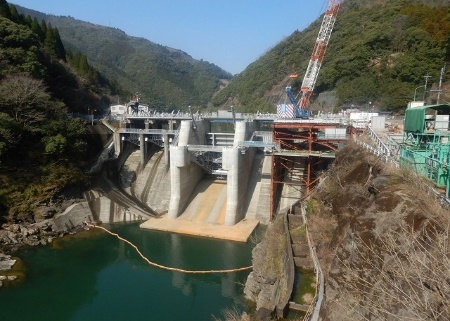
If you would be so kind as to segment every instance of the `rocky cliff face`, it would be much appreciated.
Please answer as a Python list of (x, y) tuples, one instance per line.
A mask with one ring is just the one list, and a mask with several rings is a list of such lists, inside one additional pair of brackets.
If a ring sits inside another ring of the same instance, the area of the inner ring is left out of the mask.
[(438, 202), (427, 191), (424, 180), (414, 175), (412, 171), (394, 169), (389, 167), (374, 156), (365, 152), (355, 145), (349, 145), (340, 152), (326, 180), (321, 184), (309, 205), (310, 227), (326, 276), (326, 296), (322, 314), (323, 320), (398, 320), (404, 318), (427, 320), (450, 320), (450, 242), (448, 237), (450, 222), (448, 210), (442, 209)]
[(283, 215), (279, 214), (272, 224), (269, 225), (264, 238), (254, 249), (252, 253), (253, 270), (248, 277), (244, 290), (246, 298), (256, 303), (256, 312), (255, 316), (257, 320), (270, 320), (270, 316), (279, 304), (283, 300), (288, 287), (287, 276), (285, 272), (285, 263), (283, 259), (286, 247), (286, 237), (284, 227)]

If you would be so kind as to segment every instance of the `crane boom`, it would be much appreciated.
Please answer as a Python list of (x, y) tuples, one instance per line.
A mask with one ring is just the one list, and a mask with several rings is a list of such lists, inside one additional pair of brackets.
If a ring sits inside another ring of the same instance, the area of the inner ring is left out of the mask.
[[(340, 7), (344, 0), (329, 0), (328, 2), (326, 11), (314, 47), (306, 73), (305, 73), (301, 88), (301, 97), (296, 107), (301, 110), (305, 110), (308, 104), (313, 91), (322, 62), (324, 58), (327, 47)], [(305, 114), (305, 112), (296, 111), (296, 114)]]

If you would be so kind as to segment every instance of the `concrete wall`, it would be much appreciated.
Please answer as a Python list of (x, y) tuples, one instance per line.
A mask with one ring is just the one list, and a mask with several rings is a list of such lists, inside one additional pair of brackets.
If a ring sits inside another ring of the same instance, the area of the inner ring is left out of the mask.
[(187, 206), (190, 198), (198, 183), (203, 178), (203, 170), (198, 166), (190, 161), (190, 156), (186, 146), (189, 145), (206, 145), (206, 134), (210, 129), (210, 122), (206, 120), (194, 121), (190, 120), (181, 121), (178, 142), (178, 146), (170, 146), (170, 158), (171, 194), (168, 213), (168, 218), (176, 218), (182, 213)]
[(228, 171), (227, 180), (227, 206), (225, 220), (225, 225), (234, 225), (244, 218), (244, 206), (247, 195), (249, 179), (249, 173), (250, 175), (255, 152), (255, 149), (248, 149), (244, 155), (239, 148), (231, 147), (233, 148), (223, 148), (223, 158), (222, 168)]
[(167, 168), (164, 160), (166, 152), (158, 151), (148, 161), (142, 171), (137, 172), (136, 180), (133, 184), (132, 195), (152, 209), (158, 214), (167, 213), (170, 199), (170, 177), (169, 164)]
[(170, 151), (171, 155), (170, 160), (171, 190), (171, 195), (168, 213), (168, 218), (175, 218), (179, 216), (186, 207), (190, 197), (195, 189), (196, 186), (203, 176), (203, 170), (198, 166), (190, 161), (190, 156), (186, 146), (171, 146)]
[(271, 173), (272, 155), (265, 155), (261, 153), (255, 153), (254, 159), (251, 171), (248, 175), (249, 177), (247, 197), (246, 214), (245, 219), (257, 219), (263, 224), (268, 224), (270, 221), (270, 200), (271, 178)]
[(122, 145), (120, 134), (118, 132), (114, 132), (113, 134), (114, 146), (114, 153), (117, 158), (120, 154), (122, 150), (122, 148), (121, 143)]
[(80, 226), (86, 221), (90, 222), (95, 219), (92, 214), (89, 206), (87, 202), (80, 202), (82, 203), (77, 203), (67, 208), (65, 212), (58, 216), (53, 219), (53, 225), (55, 230), (70, 230), (76, 226)]
[(246, 124), (248, 123), (243, 121), (239, 121), (235, 123), (235, 129), (234, 142), (233, 146), (236, 147), (238, 147), (239, 142), (242, 142), (246, 140), (247, 134), (247, 130), (246, 132), (247, 127)]
[(236, 147), (238, 146), (240, 142), (246, 141), (249, 140), (252, 133), (254, 129), (254, 123), (252, 122), (243, 121), (239, 121), (235, 123), (235, 128), (234, 145), (232, 146)]
[[(169, 161), (170, 165), (170, 200), (168, 208), (168, 217), (175, 218), (179, 216), (187, 206), (190, 199), (198, 183), (203, 178), (203, 170), (198, 166), (191, 162), (190, 155), (187, 149), (187, 145), (206, 145), (206, 135), (210, 130), (210, 122), (207, 120), (199, 120), (194, 123), (191, 119), (180, 122), (180, 130), (178, 140), (178, 146), (170, 146), (170, 160), (165, 156), (165, 162)], [(248, 191), (253, 162), (254, 161), (255, 149), (249, 148), (244, 151), (238, 148), (239, 143), (249, 139), (254, 128), (253, 122), (239, 121), (235, 123), (235, 133), (233, 147), (223, 148), (222, 153), (223, 162), (222, 167), (228, 171), (227, 182), (227, 205), (225, 219), (225, 225), (234, 225), (244, 218), (245, 213), (246, 199), (252, 195), (246, 195), (255, 191)], [(140, 151), (141, 154), (140, 161), (145, 163), (145, 149), (142, 147)], [(115, 141), (118, 146), (115, 151), (123, 149), (119, 136)]]
[(263, 224), (268, 224), (271, 218), (270, 215), (270, 198), (271, 192), (270, 194), (271, 189), (272, 163), (272, 156), (265, 156), (261, 171), (262, 171), (261, 176), (261, 183), (260, 187), (258, 205), (256, 210), (256, 214), (255, 218), (259, 220)]
[(206, 145), (206, 133), (210, 131), (210, 122), (207, 120), (203, 120), (195, 121), (195, 125), (192, 120), (183, 120), (180, 125), (180, 129), (178, 141), (178, 146), (185, 146), (190, 144), (193, 145)]

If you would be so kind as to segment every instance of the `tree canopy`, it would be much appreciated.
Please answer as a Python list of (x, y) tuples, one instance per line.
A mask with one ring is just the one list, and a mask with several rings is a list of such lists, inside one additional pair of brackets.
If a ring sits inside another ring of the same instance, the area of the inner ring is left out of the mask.
[[(73, 61), (73, 54), (67, 54), (60, 38), (58, 30), (45, 22), (19, 14), (14, 6), (8, 6), (5, 1), (0, 0), (0, 202), (0, 221), (5, 217), (12, 219), (32, 219), (36, 206), (54, 202), (57, 195), (68, 186), (84, 184), (85, 177), (81, 169), (87, 162), (87, 125), (82, 119), (66, 117), (68, 112), (87, 112), (87, 107), (102, 109), (105, 105), (109, 107), (109, 98), (115, 90), (103, 76), (87, 63), (82, 68)], [(76, 54), (78, 60), (87, 61), (85, 56)], [(80, 75), (75, 72), (81, 70)]]
[[(337, 100), (335, 105), (351, 104), (364, 106), (370, 103), (379, 109), (401, 112), (406, 108), (407, 102), (413, 99), (414, 88), (424, 84), (424, 75), (430, 75), (430, 85), (438, 86), (441, 69), (449, 59), (450, 17), (448, 7), (450, 1), (400, 0), (363, 1), (349, 0), (343, 3), (316, 84), (313, 101), (323, 92), (336, 92)], [(301, 79), (289, 79), (290, 74), (304, 75), (320, 25), (320, 18), (302, 32), (297, 31), (282, 41), (233, 79), (229, 86), (217, 95), (213, 101), (215, 107), (233, 104), (239, 109), (248, 111), (265, 110), (274, 112), (274, 105), (285, 101), (284, 86), (289, 85), (298, 92), (301, 85)], [(436, 98), (432, 95), (427, 95), (430, 103)]]

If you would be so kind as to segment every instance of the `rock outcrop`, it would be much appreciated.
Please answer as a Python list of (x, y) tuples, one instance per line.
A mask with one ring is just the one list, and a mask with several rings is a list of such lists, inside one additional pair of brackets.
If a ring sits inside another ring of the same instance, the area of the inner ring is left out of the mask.
[[(317, 190), (315, 196), (316, 202), (315, 209), (311, 212), (310, 229), (315, 240), (323, 269), (326, 273), (326, 295), (321, 314), (323, 320), (396, 320), (400, 319), (441, 320), (450, 320), (450, 285), (448, 277), (450, 273), (450, 242), (448, 237), (450, 223), (448, 211), (442, 208), (425, 186), (425, 181), (410, 171), (391, 168), (374, 156), (354, 145), (349, 145), (339, 153), (326, 181)], [(326, 227), (325, 221), (327, 216), (334, 221), (335, 226)], [(324, 233), (332, 233), (330, 238), (321, 237)]]
[(18, 224), (4, 225), (0, 232), (0, 250), (6, 253), (12, 253), (18, 250), (23, 245), (31, 246), (46, 245), (52, 242), (55, 238), (64, 236), (68, 233), (73, 233), (79, 229), (83, 229), (83, 226), (79, 225), (69, 229), (58, 229), (49, 221), (44, 221), (44, 222), (32, 224)]
[(286, 235), (287, 223), (285, 226), (285, 218), (283, 214), (279, 214), (275, 220), (269, 225), (264, 238), (253, 250), (252, 254), (253, 270), (249, 275), (245, 284), (244, 293), (247, 299), (256, 303), (256, 309), (255, 318), (258, 320), (270, 320), (272, 315), (275, 311), (279, 317), (282, 317), (292, 291), (292, 285), (289, 278), (293, 276), (293, 267), (292, 252), (290, 256), (292, 262), (289, 262), (289, 256), (286, 252), (287, 248), (290, 247), (290, 242), (288, 243)]

